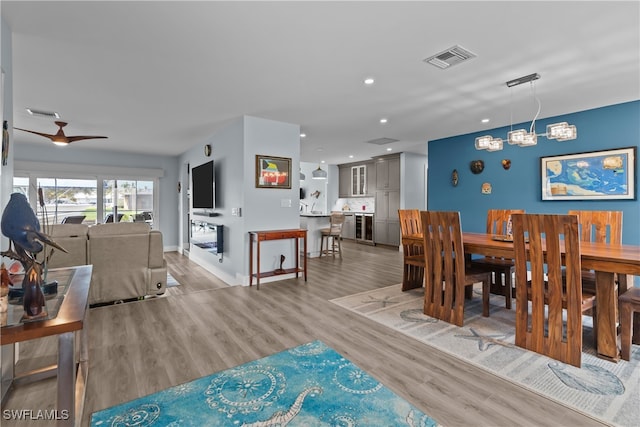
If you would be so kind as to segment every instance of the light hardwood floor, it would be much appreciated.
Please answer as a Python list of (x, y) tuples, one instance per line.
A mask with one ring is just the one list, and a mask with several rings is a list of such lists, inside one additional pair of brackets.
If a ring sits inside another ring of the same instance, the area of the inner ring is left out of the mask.
[[(92, 412), (133, 399), (314, 340), (319, 339), (345, 356), (397, 393), (446, 426), (589, 426), (602, 424), (401, 334), (330, 303), (331, 299), (397, 283), (401, 280), (402, 255), (396, 250), (344, 242), (343, 259), (317, 258), (309, 260), (309, 280), (294, 279), (262, 284), (259, 291), (254, 287), (230, 287), (178, 253), (165, 253), (171, 273), (182, 285), (169, 290), (165, 296), (142, 301), (90, 309), (90, 368), (82, 425), (88, 425)], [(53, 409), (55, 402), (55, 379), (17, 388), (6, 404), (7, 409)], [(56, 352), (52, 343), (41, 340), (22, 346), (23, 368), (52, 361)], [(42, 422), (9, 422), (3, 419), (2, 426), (44, 426)]]

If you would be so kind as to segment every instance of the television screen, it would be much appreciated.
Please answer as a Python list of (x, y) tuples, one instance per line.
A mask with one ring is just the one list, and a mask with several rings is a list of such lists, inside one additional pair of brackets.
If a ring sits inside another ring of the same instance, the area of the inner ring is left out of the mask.
[(203, 164), (192, 168), (191, 172), (192, 178), (192, 207), (195, 209), (215, 209), (215, 179), (214, 164), (213, 160)]

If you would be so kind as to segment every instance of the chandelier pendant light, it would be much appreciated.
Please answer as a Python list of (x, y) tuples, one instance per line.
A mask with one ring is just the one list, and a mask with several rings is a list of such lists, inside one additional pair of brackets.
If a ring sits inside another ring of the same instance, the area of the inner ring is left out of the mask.
[(317, 169), (312, 172), (312, 179), (327, 179), (327, 173), (325, 170), (321, 169), (320, 164)]
[[(570, 125), (566, 122), (557, 123), (548, 125), (546, 129), (546, 133), (537, 134), (535, 130), (535, 123), (541, 111), (541, 103), (535, 92), (534, 81), (540, 78), (539, 74), (535, 73), (505, 82), (508, 88), (525, 83), (530, 83), (532, 87), (532, 91), (538, 107), (535, 115), (531, 123), (529, 131), (525, 129), (513, 130), (509, 131), (507, 135), (507, 141), (509, 145), (516, 145), (521, 147), (536, 146), (539, 137), (544, 137), (551, 140), (555, 139), (560, 142), (565, 141), (572, 140), (577, 138), (577, 129), (575, 125)], [(503, 139), (488, 135), (475, 138), (475, 147), (477, 150), (498, 151), (503, 149)]]

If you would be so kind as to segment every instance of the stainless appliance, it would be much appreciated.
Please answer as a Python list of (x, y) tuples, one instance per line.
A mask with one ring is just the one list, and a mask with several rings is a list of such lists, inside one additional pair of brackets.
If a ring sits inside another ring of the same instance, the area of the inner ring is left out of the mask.
[(374, 226), (373, 213), (355, 213), (355, 241), (358, 243), (374, 244)]

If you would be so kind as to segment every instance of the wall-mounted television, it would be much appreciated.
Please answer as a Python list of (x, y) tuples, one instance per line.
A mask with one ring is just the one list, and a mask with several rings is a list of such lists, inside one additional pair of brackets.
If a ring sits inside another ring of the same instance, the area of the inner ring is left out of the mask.
[(214, 161), (213, 160), (198, 166), (196, 166), (191, 169), (192, 184), (191, 192), (192, 208), (197, 209), (215, 209), (215, 178)]

